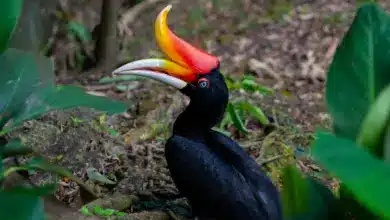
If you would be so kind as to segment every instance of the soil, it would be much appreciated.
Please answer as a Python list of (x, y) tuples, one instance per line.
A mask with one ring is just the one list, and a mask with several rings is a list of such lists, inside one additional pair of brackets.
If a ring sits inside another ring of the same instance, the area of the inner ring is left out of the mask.
[[(221, 70), (227, 76), (237, 80), (249, 75), (254, 76), (258, 84), (275, 90), (275, 94), (267, 95), (238, 89), (231, 92), (231, 100), (245, 100), (262, 109), (278, 125), (271, 131), (267, 131), (252, 119), (246, 121), (250, 130), (248, 135), (239, 134), (231, 124), (226, 128), (241, 145), (261, 163), (275, 157), (280, 158), (264, 164), (264, 168), (281, 189), (280, 171), (286, 164), (294, 163), (304, 172), (319, 178), (332, 188), (338, 185), (307, 157), (298, 155), (309, 147), (316, 127), (331, 129), (331, 121), (326, 109), (324, 94), (327, 68), (338, 44), (353, 18), (357, 2), (341, 0), (272, 1), (246, 0), (195, 0), (167, 1), (163, 0), (144, 10), (131, 25), (118, 24), (120, 31), (118, 64), (141, 58), (162, 57), (155, 43), (153, 33), (153, 21), (160, 10), (168, 4), (174, 5), (169, 16), (169, 25), (180, 37), (220, 57)], [(10, 137), (21, 137), (23, 142), (54, 162), (67, 168), (93, 188), (97, 194), (107, 196), (118, 194), (134, 195), (140, 198), (139, 202), (126, 209), (126, 213), (139, 213), (134, 219), (152, 219), (139, 214), (146, 212), (161, 215), (159, 219), (170, 219), (162, 213), (190, 218), (190, 210), (185, 199), (181, 198), (170, 177), (164, 157), (164, 142), (170, 134), (172, 123), (188, 102), (180, 93), (159, 83), (147, 80), (129, 82), (127, 91), (123, 91), (114, 84), (102, 85), (97, 82), (105, 73), (77, 69), (65, 61), (75, 53), (70, 48), (75, 43), (54, 35), (56, 50), (53, 51), (59, 83), (78, 84), (93, 92), (129, 102), (129, 110), (125, 114), (108, 116), (90, 109), (82, 108), (50, 113), (39, 119), (27, 122), (19, 129), (12, 133)], [(45, 173), (37, 172), (30, 177), (34, 183), (61, 182), (55, 197), (70, 207), (79, 209), (83, 203), (80, 197), (80, 186), (71, 181)], [(69, 1), (62, 1), (65, 9), (92, 32), (99, 21), (100, 1)], [(106, 184), (91, 179), (87, 174), (87, 168), (93, 168), (116, 184)], [(128, 12), (129, 8), (124, 7), (120, 10), (122, 15)], [(389, 9), (389, 3), (382, 2)]]

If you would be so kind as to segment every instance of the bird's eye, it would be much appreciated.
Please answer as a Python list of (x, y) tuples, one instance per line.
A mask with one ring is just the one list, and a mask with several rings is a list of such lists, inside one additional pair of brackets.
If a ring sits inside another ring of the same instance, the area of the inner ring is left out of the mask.
[(209, 86), (209, 80), (205, 78), (202, 78), (198, 80), (198, 86), (201, 88), (208, 88)]

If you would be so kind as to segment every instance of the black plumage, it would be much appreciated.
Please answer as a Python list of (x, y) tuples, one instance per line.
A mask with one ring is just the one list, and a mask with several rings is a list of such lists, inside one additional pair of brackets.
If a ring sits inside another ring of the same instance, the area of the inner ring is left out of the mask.
[(228, 102), (229, 94), (222, 74), (216, 69), (207, 74), (200, 76), (197, 83), (189, 84), (180, 91), (191, 98), (190, 105), (182, 112), (174, 123), (173, 134), (166, 143), (165, 154), (169, 169), (173, 179), (180, 192), (190, 201), (194, 214), (199, 217), (226, 220), (277, 220), (282, 219), (280, 200), (278, 191), (267, 176), (262, 172), (260, 166), (234, 141), (228, 137), (211, 129), (215, 125), (222, 119)]
[(168, 5), (158, 15), (155, 22), (155, 30), (156, 40), (160, 48), (170, 59), (146, 59), (130, 62), (114, 70), (113, 75), (128, 74), (148, 77), (174, 87), (190, 98), (190, 103), (184, 111), (178, 117), (173, 126), (173, 134), (166, 143), (165, 154), (169, 169), (176, 186), (183, 195), (187, 197), (193, 208), (194, 215), (202, 218), (222, 220), (282, 220), (282, 214), (279, 195), (278, 191), (267, 176), (261, 171), (260, 167), (238, 144), (228, 137), (211, 129), (222, 120), (229, 98), (229, 93), (223, 76), (219, 71), (219, 58), (191, 45), (176, 35), (167, 26), (167, 15), (173, 5)]

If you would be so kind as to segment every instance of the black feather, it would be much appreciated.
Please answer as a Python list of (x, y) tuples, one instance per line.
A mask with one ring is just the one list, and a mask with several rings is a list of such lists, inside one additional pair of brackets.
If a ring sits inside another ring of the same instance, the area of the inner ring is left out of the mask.
[(220, 121), (224, 113), (228, 100), (228, 90), (221, 74), (216, 70), (204, 76), (211, 83), (208, 88), (201, 88), (194, 84), (189, 85), (181, 91), (192, 99), (190, 104), (175, 122), (172, 137), (167, 140), (165, 151), (165, 155), (171, 175), (180, 192), (190, 201), (195, 215), (199, 217), (226, 220), (281, 220), (282, 216), (279, 193), (268, 177), (261, 171), (260, 167), (238, 144), (228, 137), (210, 129)]

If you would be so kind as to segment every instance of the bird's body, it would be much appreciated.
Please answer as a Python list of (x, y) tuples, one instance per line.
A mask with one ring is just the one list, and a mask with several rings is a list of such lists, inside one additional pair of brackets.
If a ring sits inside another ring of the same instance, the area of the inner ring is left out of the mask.
[[(171, 174), (178, 188), (182, 194), (188, 198), (196, 216), (206, 218), (226, 220), (237, 220), (241, 219), (252, 220), (280, 220), (278, 206), (278, 194), (273, 187), (272, 183), (268, 181), (260, 171), (258, 166), (252, 166), (246, 158), (229, 151), (240, 151), (240, 147), (228, 142), (224, 143), (228, 138), (213, 131), (210, 131), (205, 134), (205, 143), (200, 142), (177, 135), (173, 135), (168, 141), (166, 145), (166, 157)], [(240, 157), (233, 161), (228, 161), (229, 157)], [(245, 171), (240, 170), (239, 166), (249, 170)], [(275, 192), (270, 194), (270, 190)], [(233, 165), (237, 162), (237, 166)]]
[[(207, 77), (211, 85), (218, 85), (212, 92), (208, 91), (208, 97), (198, 100), (194, 98), (184, 112), (179, 116), (174, 125), (173, 136), (166, 142), (165, 154), (169, 169), (176, 185), (181, 193), (188, 198), (193, 208), (195, 215), (214, 219), (235, 220), (243, 219), (250, 220), (270, 219), (275, 220), (280, 219), (279, 201), (278, 192), (269, 179), (261, 171), (259, 166), (238, 144), (228, 137), (210, 128), (223, 116), (228, 99), (228, 93), (222, 74), (215, 72)], [(183, 93), (192, 93), (187, 91)]]
[(189, 105), (179, 116), (174, 123), (173, 134), (167, 141), (165, 148), (165, 155), (171, 175), (178, 189), (189, 201), (192, 206), (194, 215), (198, 217), (220, 220), (282, 220), (282, 214), (280, 200), (278, 191), (271, 181), (261, 170), (260, 166), (234, 141), (228, 137), (211, 129), (223, 118), (229, 98), (228, 90), (223, 75), (219, 72), (219, 59), (196, 48), (179, 38), (170, 31), (166, 22), (168, 12), (172, 6), (168, 6), (157, 17), (155, 24), (156, 39), (160, 47), (173, 61), (162, 59), (147, 59), (131, 62), (115, 70), (114, 74), (131, 74), (149, 77), (172, 86), (178, 89), (191, 100)]

